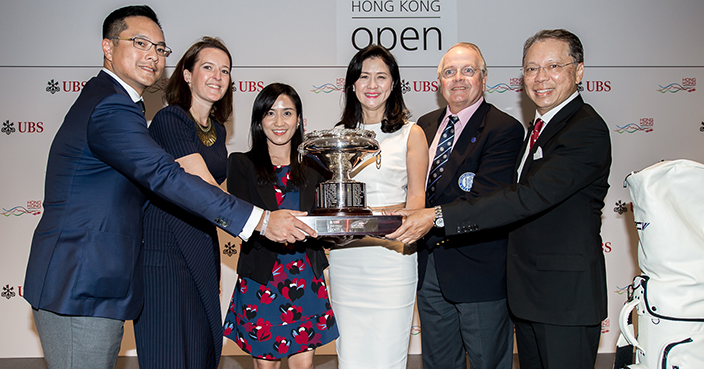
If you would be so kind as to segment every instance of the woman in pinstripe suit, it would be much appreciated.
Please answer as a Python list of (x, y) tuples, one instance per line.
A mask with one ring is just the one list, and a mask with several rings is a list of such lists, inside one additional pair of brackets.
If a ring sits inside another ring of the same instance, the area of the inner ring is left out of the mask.
[[(219, 247), (216, 229), (204, 220), (153, 195), (144, 215), (144, 243), (143, 266), (145, 285), (145, 303), (141, 315), (135, 322), (135, 334), (140, 369), (160, 368), (177, 369), (181, 368), (216, 369), (221, 355), (223, 334), (219, 295), (220, 264)], [(208, 183), (218, 186), (226, 179), (227, 150), (225, 145), (226, 133), (223, 123), (232, 113), (232, 93), (230, 75), (232, 61), (230, 53), (219, 39), (204, 37), (191, 46), (178, 63), (165, 89), (164, 99), (170, 105), (157, 113), (149, 128), (150, 135), (189, 173), (199, 176)]]

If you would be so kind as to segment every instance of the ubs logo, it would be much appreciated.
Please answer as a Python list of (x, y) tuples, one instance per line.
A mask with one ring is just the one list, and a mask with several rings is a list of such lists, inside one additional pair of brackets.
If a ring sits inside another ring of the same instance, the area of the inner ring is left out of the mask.
[(403, 79), (401, 82), (401, 89), (404, 94), (412, 91), (420, 93), (436, 93), (439, 89), (439, 83), (437, 80), (427, 81), (429, 80), (409, 81)]
[(248, 81), (238, 81), (238, 84), (233, 84), (233, 91), (238, 91), (245, 93), (257, 92), (261, 91), (264, 87), (264, 82), (260, 80), (261, 81)]
[(53, 95), (54, 94), (61, 91), (69, 93), (75, 93), (80, 92), (87, 82), (88, 81), (60, 81), (52, 79), (53, 80), (48, 81), (45, 90)]
[(628, 212), (628, 205), (630, 204), (630, 205), (632, 209), (632, 203), (626, 203), (625, 203), (621, 200), (619, 200), (619, 201), (615, 203), (614, 212), (619, 214), (620, 215), (624, 214), (624, 213)]
[(611, 90), (611, 81), (586, 81), (586, 90), (590, 92), (610, 92)]
[[(14, 286), (10, 286), (8, 283), (7, 285), (2, 287), (2, 292), (0, 295), (4, 298), (8, 299), (8, 300), (16, 296), (17, 294), (14, 290)], [(21, 286), (18, 286), (18, 294), (19, 292), (21, 297)]]
[(32, 121), (17, 122), (17, 128), (15, 128), (15, 123), (7, 120), (2, 123), (2, 127), (0, 130), (3, 134), (9, 135), (18, 131), (24, 134), (41, 133), (44, 131), (43, 122), (30, 122)]

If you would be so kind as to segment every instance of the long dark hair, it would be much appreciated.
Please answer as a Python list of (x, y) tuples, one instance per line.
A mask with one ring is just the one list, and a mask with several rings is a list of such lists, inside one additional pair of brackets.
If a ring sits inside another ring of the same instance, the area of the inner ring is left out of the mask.
[(288, 96), (294, 104), (297, 116), (298, 126), (291, 140), (290, 163), (290, 180), (287, 185), (293, 185), (293, 188), (298, 188), (306, 183), (302, 165), (298, 161), (297, 147), (302, 143), (304, 134), (302, 104), (300, 97), (294, 88), (289, 85), (281, 83), (272, 83), (263, 88), (255, 99), (252, 112), (250, 132), (252, 143), (251, 153), (250, 157), (254, 163), (257, 175), (258, 184), (276, 184), (278, 180), (274, 171), (268, 147), (268, 141), (262, 125), (262, 121), (265, 115), (281, 95)]
[[(180, 106), (188, 112), (192, 103), (192, 93), (183, 76), (184, 69), (192, 72), (200, 51), (207, 48), (213, 48), (221, 50), (227, 54), (231, 68), (232, 64), (232, 58), (229, 51), (222, 41), (218, 38), (204, 36), (202, 39), (195, 43), (189, 48), (178, 62), (174, 71), (169, 79), (164, 92), (164, 101), (168, 104), (176, 104)], [(210, 115), (215, 121), (223, 125), (233, 112), (233, 92), (231, 87), (232, 81), (230, 76), (230, 83), (224, 96), (218, 101), (214, 103)]]
[(357, 127), (359, 123), (363, 122), (363, 116), (361, 104), (357, 98), (354, 89), (354, 85), (361, 75), (363, 62), (368, 59), (373, 58), (379, 58), (386, 64), (389, 69), (393, 83), (391, 92), (385, 104), (385, 117), (382, 121), (381, 130), (386, 133), (391, 133), (400, 129), (408, 119), (410, 115), (408, 110), (404, 102), (402, 93), (399, 68), (397, 62), (392, 54), (385, 48), (376, 44), (372, 44), (361, 50), (354, 56), (350, 62), (346, 73), (345, 88), (345, 105), (339, 125), (344, 125), (345, 128), (353, 129)]

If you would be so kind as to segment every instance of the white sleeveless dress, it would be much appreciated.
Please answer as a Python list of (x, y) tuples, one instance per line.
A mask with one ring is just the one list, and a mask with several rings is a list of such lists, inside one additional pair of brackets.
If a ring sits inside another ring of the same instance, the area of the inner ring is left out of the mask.
[[(334, 248), (329, 253), (330, 292), (333, 310), (337, 320), (340, 336), (336, 341), (339, 369), (406, 368), (417, 281), (417, 256), (415, 251), (399, 242), (367, 237), (348, 245)], [(381, 146), (381, 166), (378, 170), (374, 161), (355, 174), (353, 179), (366, 183), (367, 206), (372, 207), (384, 207), (405, 203), (407, 190), (406, 152), (408, 139), (413, 123), (408, 122), (399, 131), (389, 134), (381, 132), (381, 124), (367, 125), (363, 128), (374, 131)]]

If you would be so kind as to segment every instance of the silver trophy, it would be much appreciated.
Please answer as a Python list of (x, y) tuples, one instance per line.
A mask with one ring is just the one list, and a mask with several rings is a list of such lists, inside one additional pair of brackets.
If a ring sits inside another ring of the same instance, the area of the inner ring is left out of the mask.
[(332, 178), (320, 184), (317, 190), (317, 207), (310, 215), (299, 218), (323, 236), (352, 235), (384, 235), (392, 232), (402, 224), (402, 216), (374, 215), (366, 205), (366, 193), (365, 183), (351, 180), (350, 173), (362, 160), (367, 154), (376, 153), (376, 164), (380, 166), (380, 145), (375, 139), (376, 134), (372, 131), (355, 129), (337, 129), (314, 131), (305, 135), (304, 142), (298, 146), (299, 161), (305, 154), (314, 154), (332, 173)]

